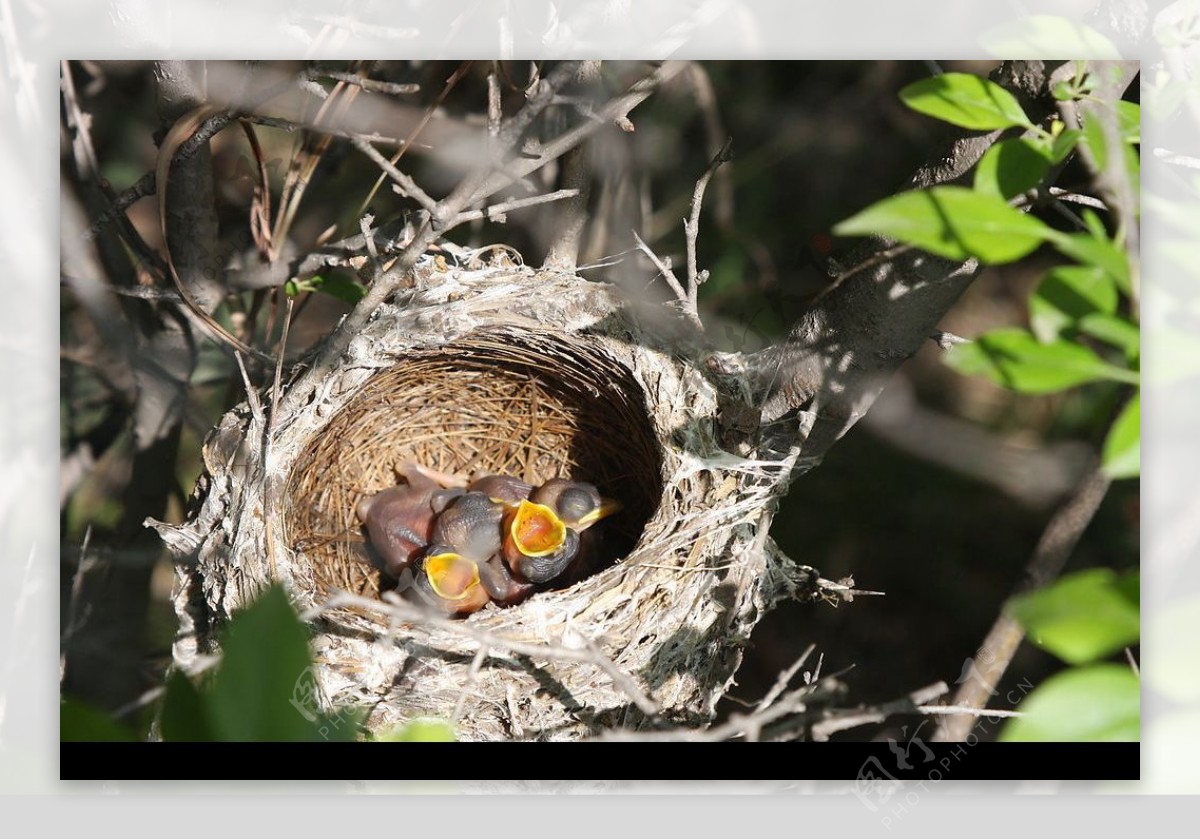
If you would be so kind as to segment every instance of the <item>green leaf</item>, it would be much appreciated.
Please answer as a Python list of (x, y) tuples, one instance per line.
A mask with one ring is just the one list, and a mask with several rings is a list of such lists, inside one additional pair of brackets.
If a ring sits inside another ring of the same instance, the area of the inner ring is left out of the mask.
[(60, 740), (71, 742), (126, 742), (138, 740), (134, 733), (127, 727), (115, 720), (109, 715), (83, 703), (72, 699), (66, 699), (60, 702)]
[(388, 730), (377, 735), (375, 740), (393, 742), (452, 742), (456, 740), (456, 734), (454, 728), (449, 722), (435, 718), (419, 718), (410, 721), (403, 725)]
[(970, 343), (953, 347), (946, 355), (946, 362), (960, 372), (969, 375), (982, 375), (1003, 386), (1020, 392), (1037, 394), (1054, 392), (1092, 381), (1107, 379), (1136, 385), (1140, 379), (1137, 372), (1114, 366), (1104, 361), (1088, 348), (1062, 339), (1046, 344), (1039, 342), (1032, 334), (1020, 329), (1003, 329), (986, 333)]
[(975, 171), (974, 186), (976, 190), (1009, 199), (1039, 185), (1048, 172), (1051, 163), (1048, 150), (1022, 138), (1017, 138), (1003, 141), (992, 146), (978, 163)]
[(366, 293), (366, 287), (358, 281), (354, 280), (343, 274), (336, 273), (323, 278), (323, 281), (316, 285), (317, 291), (351, 304), (357, 303)]
[(1100, 115), (1091, 110), (1084, 110), (1081, 117), (1083, 136), (1090, 150), (1098, 170), (1103, 172), (1106, 166), (1108, 157), (1107, 147)]
[(1068, 129), (1060, 132), (1053, 140), (1050, 147), (1049, 154), (1052, 164), (1060, 164), (1073, 151), (1083, 133), (1076, 129)]
[(1119, 289), (1126, 295), (1131, 294), (1131, 281), (1127, 254), (1104, 235), (1097, 236), (1093, 233), (1062, 234), (1056, 231), (1051, 235), (1050, 240), (1056, 249), (1065, 255), (1085, 264), (1100, 267), (1117, 283)]
[(317, 698), (315, 676), (311, 668), (307, 629), (298, 618), (282, 588), (275, 586), (264, 591), (257, 600), (234, 616), (222, 643), (224, 654), (208, 701), (212, 726), (217, 740), (256, 741), (281, 741), (314, 740), (320, 737), (321, 711)]
[(1140, 330), (1138, 326), (1118, 315), (1097, 312), (1082, 316), (1074, 326), (1081, 332), (1121, 350), (1131, 363), (1140, 358)]
[(1043, 741), (1066, 742), (1095, 741), (1137, 741), (1140, 734), (1140, 688), (1138, 678), (1127, 665), (1100, 664), (1081, 668), (1072, 668), (1051, 677), (1031, 692), (1021, 703), (1018, 710), (1024, 713), (1024, 717), (1010, 720), (998, 736), (1000, 741)]
[(1043, 589), (1011, 600), (1007, 609), (1025, 628), (1031, 641), (1072, 665), (1088, 664), (1107, 657), (1138, 641), (1140, 633), (1137, 571), (1119, 577), (1110, 569), (1089, 569), (1066, 576)]
[(1092, 266), (1061, 266), (1047, 273), (1030, 300), (1030, 313), (1033, 332), (1043, 342), (1053, 341), (1066, 329), (1085, 316), (1094, 312), (1115, 313), (1118, 301), (1118, 292), (1112, 280), (1102, 269)]
[(186, 675), (176, 670), (171, 673), (167, 680), (160, 718), (160, 728), (163, 741), (174, 742), (206, 742), (215, 740), (208, 719), (208, 712), (203, 697)]
[(998, 26), (984, 33), (979, 42), (991, 55), (1007, 59), (1022, 59), (1037, 60), (1049, 55), (1067, 55), (1080, 59), (1111, 60), (1120, 59), (1120, 53), (1112, 42), (1091, 27), (1076, 23), (1064, 17), (1048, 15), (1030, 15)]
[(1114, 479), (1132, 478), (1140, 475), (1140, 391), (1125, 406), (1109, 431), (1103, 447), (1103, 470)]
[(1010, 262), (1025, 256), (1056, 233), (1038, 220), (1010, 207), (1003, 199), (961, 187), (936, 187), (931, 189), (905, 192), (880, 201), (834, 227), (834, 233), (840, 235), (863, 235), (876, 234), (889, 237), (950, 259), (959, 260), (974, 257), (991, 264)]
[(1031, 129), (1032, 125), (1014, 96), (995, 83), (978, 76), (962, 73), (947, 73), (907, 85), (900, 92), (899, 97), (910, 108), (926, 115), (972, 130), (989, 130), (1020, 126)]
[(1127, 143), (1140, 144), (1140, 104), (1121, 100), (1116, 103), (1119, 130), (1122, 140)]

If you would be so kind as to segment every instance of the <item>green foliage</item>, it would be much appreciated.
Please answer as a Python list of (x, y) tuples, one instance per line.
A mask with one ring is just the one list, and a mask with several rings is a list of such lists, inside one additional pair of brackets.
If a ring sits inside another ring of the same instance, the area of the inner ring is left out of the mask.
[(452, 742), (456, 740), (456, 735), (453, 726), (447, 722), (440, 719), (430, 718), (419, 718), (410, 721), (403, 725), (391, 728), (375, 735), (373, 740), (389, 742)]
[(235, 615), (222, 640), (223, 658), (211, 683), (197, 687), (181, 674), (174, 674), (169, 681), (162, 711), (163, 740), (283, 741), (352, 740), (361, 728), (361, 713), (352, 710), (329, 714), (321, 711), (308, 643), (307, 629), (294, 610), (282, 588), (275, 586), (263, 592), (255, 602)]
[(356, 304), (366, 293), (366, 288), (362, 283), (343, 274), (333, 273), (327, 276), (317, 275), (304, 279), (292, 279), (287, 281), (284, 286), (286, 294), (293, 297), (303, 292), (319, 292), (338, 299), (350, 304)]
[[(948, 352), (945, 360), (962, 373), (983, 376), (1005, 387), (1025, 393), (1045, 394), (1104, 380), (1139, 386), (1140, 331), (1135, 321), (1123, 312), (1122, 297), (1132, 300), (1135, 292), (1129, 259), (1119, 238), (1111, 238), (1102, 219), (1089, 208), (1081, 213), (1084, 231), (1062, 233), (1010, 204), (1042, 186), (1052, 169), (1082, 144), (1102, 167), (1108, 160), (1103, 119), (1114, 119), (1129, 177), (1136, 180), (1137, 152), (1133, 145), (1140, 141), (1140, 110), (1136, 104), (1123, 102), (1105, 112), (1103, 103), (1084, 111), (1082, 130), (1067, 129), (1057, 120), (1047, 130), (1033, 124), (1013, 97), (993, 82), (967, 74), (950, 73), (908, 85), (899, 96), (912, 109), (971, 130), (1025, 128), (1025, 136), (1003, 140), (987, 151), (976, 166), (973, 188), (941, 186), (906, 192), (883, 199), (834, 227), (838, 235), (880, 235), (955, 261), (974, 258), (988, 265), (1018, 261), (1045, 243), (1075, 262), (1050, 269), (1030, 300), (1031, 329), (996, 329)], [(1139, 461), (1136, 398), (1110, 433), (1104, 449), (1106, 467), (1114, 477), (1136, 477)], [(1053, 95), (1061, 100), (1090, 101), (1097, 82), (1082, 72), (1055, 87)]]
[(138, 739), (129, 728), (114, 720), (110, 716), (83, 703), (70, 699), (63, 699), (60, 704), (60, 740), (72, 742), (111, 741), (134, 741)]
[[(1068, 129), (1056, 119), (1047, 129), (1033, 124), (1013, 97), (989, 81), (963, 74), (947, 74), (907, 86), (899, 96), (912, 109), (960, 127), (977, 130), (1025, 128), (1024, 136), (999, 141), (978, 161), (972, 189), (942, 186), (902, 193), (879, 201), (833, 228), (840, 235), (879, 235), (954, 260), (977, 259), (986, 265), (1017, 261), (1045, 243), (1073, 262), (1049, 270), (1029, 301), (1030, 328), (995, 329), (949, 351), (945, 360), (957, 370), (1027, 394), (1046, 394), (1105, 380), (1139, 387), (1140, 331), (1136, 321), (1136, 289), (1122, 229), (1111, 235), (1101, 217), (1089, 208), (1080, 213), (1082, 230), (1064, 234), (1012, 205), (1032, 205), (1055, 168), (1081, 147), (1100, 172), (1109, 173), (1115, 155), (1124, 163), (1123, 177), (1136, 193), (1139, 173), (1140, 112), (1135, 103), (1109, 105), (1094, 97), (1098, 81), (1082, 71), (1053, 89), (1055, 99), (1080, 103), (1081, 129)], [(1031, 640), (1073, 666), (1039, 685), (1019, 706), (1025, 717), (1011, 721), (1002, 732), (1003, 740), (1131, 740), (1139, 737), (1139, 678), (1128, 665), (1100, 661), (1139, 641), (1138, 573), (1120, 576), (1104, 568), (1073, 574), (1041, 590), (1013, 600), (1008, 610), (1025, 628)], [(1104, 469), (1114, 478), (1137, 477), (1140, 466), (1140, 393), (1136, 389), (1107, 433), (1102, 452)], [(1106, 46), (1089, 29), (1073, 30), (1100, 50)], [(1117, 221), (1139, 215), (1136, 195)], [(1037, 19), (1042, 28), (1059, 27), (1059, 19)]]
[(1071, 329), (1077, 327), (1080, 320), (1091, 314), (1115, 314), (1118, 302), (1118, 293), (1115, 284), (1106, 272), (1095, 266), (1061, 266), (1048, 272), (1030, 299), (1031, 327), (1039, 340), (1048, 343), (1056, 340)]
[(1034, 394), (1051, 393), (1093, 381), (1110, 380), (1136, 385), (1139, 381), (1137, 372), (1107, 363), (1087, 347), (1060, 338), (1044, 345), (1032, 334), (1021, 328), (991, 330), (972, 342), (954, 347), (947, 353), (947, 363), (962, 373), (984, 376), (996, 383), (1020, 392)]
[[(364, 734), (365, 710), (343, 708), (331, 713), (322, 711), (308, 645), (308, 632), (281, 587), (275, 585), (234, 616), (221, 641), (223, 654), (215, 674), (196, 683), (177, 670), (168, 676), (158, 718), (161, 739), (170, 742), (248, 741), (351, 741)], [(104, 713), (77, 702), (64, 700), (59, 714), (62, 741), (133, 741), (138, 739), (131, 730)], [(452, 725), (439, 719), (420, 718), (373, 736), (374, 741), (445, 742), (457, 739)]]
[(999, 142), (990, 148), (976, 166), (974, 188), (977, 193), (994, 195), (1006, 200), (1013, 198), (1039, 185), (1047, 174), (1052, 162), (1052, 151), (1044, 144), (1038, 144), (1022, 138), (1015, 138)]
[(1138, 678), (1127, 665), (1099, 664), (1080, 668), (1073, 668), (1052, 676), (1030, 693), (1019, 706), (1025, 717), (1011, 719), (998, 736), (1001, 741), (1137, 741), (1140, 735), (1140, 688)]
[(964, 128), (976, 130), (990, 130), (1014, 127), (1033, 127), (1013, 95), (993, 82), (971, 74), (959, 73), (947, 73), (910, 84), (900, 91), (901, 100), (914, 110)]
[(883, 200), (835, 226), (832, 232), (845, 236), (875, 234), (890, 237), (950, 259), (963, 260), (973, 257), (988, 263), (1012, 262), (1030, 253), (1054, 233), (1041, 221), (1011, 207), (999, 196), (959, 187), (935, 187), (930, 189), (906, 192)]
[(1138, 641), (1140, 630), (1139, 607), (1139, 574), (1135, 571), (1119, 576), (1110, 569), (1090, 569), (1064, 577), (1044, 589), (1013, 599), (1008, 608), (1013, 616), (1024, 626), (1031, 641), (1069, 663), (1077, 665), (1093, 662), (1118, 652)]
[(1137, 477), (1140, 473), (1140, 392), (1133, 396), (1123, 409), (1111, 428), (1105, 441), (1103, 449), (1103, 466), (1106, 472), (1115, 479)]

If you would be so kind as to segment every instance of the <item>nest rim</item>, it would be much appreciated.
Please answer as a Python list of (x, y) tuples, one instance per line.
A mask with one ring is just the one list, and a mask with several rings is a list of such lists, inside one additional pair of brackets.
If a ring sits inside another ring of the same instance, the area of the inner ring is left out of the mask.
[[(511, 608), (490, 605), (466, 620), (508, 623), (526, 604), (567, 596), (579, 586), (595, 586), (642, 544), (648, 525), (660, 511), (665, 485), (665, 459), (643, 391), (630, 370), (595, 337), (546, 329), (530, 330), (509, 327), (474, 330), (441, 345), (408, 348), (369, 376), (317, 430), (311, 430), (287, 473), (283, 533), (307, 597), (317, 605), (339, 590), (378, 599), (388, 590), (388, 580), (368, 562), (365, 533), (354, 512), (359, 499), (397, 483), (395, 467), (410, 460), (447, 473), (502, 472), (535, 484), (559, 475), (595, 484), (604, 495), (621, 499), (626, 508), (605, 524), (614, 538), (614, 557), (583, 579), (550, 588)], [(383, 625), (380, 614), (349, 608), (359, 621)]]

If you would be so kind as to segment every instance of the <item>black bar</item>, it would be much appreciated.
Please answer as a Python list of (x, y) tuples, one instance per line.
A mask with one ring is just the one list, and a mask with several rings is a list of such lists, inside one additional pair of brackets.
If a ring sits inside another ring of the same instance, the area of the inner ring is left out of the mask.
[(509, 775), (538, 780), (552, 767), (556, 779), (568, 770), (590, 780), (612, 761), (627, 769), (659, 770), (666, 780), (705, 780), (725, 778), (729, 768), (791, 771), (788, 778), (852, 781), (862, 790), (882, 790), (903, 781), (984, 780), (1136, 780), (1140, 778), (1140, 743), (910, 743), (907, 753), (886, 743), (650, 743), (646, 742), (550, 743), (161, 743), (61, 742), (60, 747), (60, 778), (66, 780), (229, 779), (233, 780), (396, 779), (396, 774), (419, 769), (422, 780), (488, 777), (502, 768)]

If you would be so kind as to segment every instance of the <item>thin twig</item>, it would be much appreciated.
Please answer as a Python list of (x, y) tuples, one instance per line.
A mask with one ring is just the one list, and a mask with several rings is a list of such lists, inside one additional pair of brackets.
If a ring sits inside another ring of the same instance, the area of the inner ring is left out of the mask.
[(542, 204), (571, 198), (579, 194), (577, 189), (563, 189), (552, 193), (505, 201), (482, 209), (465, 211), (457, 215), (454, 221), (455, 225), (468, 221), (485, 218), (491, 221), (502, 221), (505, 214), (512, 211)]
[(397, 83), (371, 79), (356, 73), (349, 73), (319, 68), (308, 71), (308, 79), (325, 78), (357, 86), (368, 91), (379, 92), (394, 95), (408, 95), (420, 92), (420, 85), (415, 83)]
[(404, 196), (412, 198), (424, 209), (431, 214), (437, 212), (437, 201), (432, 198), (409, 176), (400, 170), (390, 161), (381, 154), (368, 142), (359, 137), (355, 136), (350, 138), (352, 144), (375, 163), (389, 177), (400, 187)]
[(832, 734), (852, 728), (873, 723), (878, 723), (895, 714), (917, 713), (931, 701), (947, 693), (949, 689), (945, 682), (939, 681), (909, 694), (904, 697), (863, 710), (858, 710), (829, 718), (816, 723), (812, 726), (812, 736), (814, 741), (827, 741)]
[(704, 194), (710, 180), (721, 165), (731, 159), (731, 151), (732, 138), (728, 138), (722, 147), (712, 159), (706, 171), (695, 185), (692, 198), (689, 217), (684, 224), (687, 257), (688, 303), (696, 321), (700, 320), (697, 313), (698, 299), (698, 288), (708, 278), (708, 272), (699, 272), (697, 262), (697, 243), (699, 232), (699, 219)]
[[(1075, 546), (1095, 514), (1109, 487), (1112, 479), (1098, 466), (1083, 478), (1071, 497), (1051, 519), (1026, 567), (1024, 580), (1014, 592), (1014, 596), (1041, 588), (1058, 576)], [(985, 706), (999, 683), (1025, 635), (1023, 627), (1006, 612), (1001, 612), (973, 659), (967, 660), (960, 678), (961, 684), (953, 699), (953, 705), (974, 708)], [(932, 740), (956, 742), (966, 740), (974, 723), (974, 718), (965, 715), (948, 717), (941, 724)]]
[(689, 294), (673, 271), (669, 258), (660, 258), (641, 238), (636, 231), (632, 231), (638, 249), (646, 254), (675, 294), (677, 307), (697, 331), (703, 332), (703, 325), (696, 310), (692, 307)]
[[(388, 161), (394, 167), (423, 131), (449, 94), (469, 70), (472, 65), (472, 61), (466, 61), (459, 64), (444, 85), (437, 97), (425, 110), (424, 114), (406, 138), (404, 142)], [(381, 174), (374, 183), (358, 209), (356, 216), (363, 215), (382, 185), (385, 175)]]
[(791, 680), (804, 664), (815, 649), (815, 644), (810, 644), (796, 661), (787, 669), (780, 673), (772, 687), (756, 706), (755, 711), (760, 712), (773, 703), (786, 689)]

